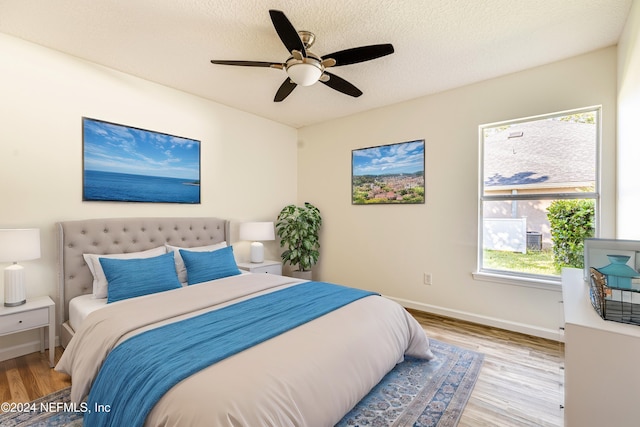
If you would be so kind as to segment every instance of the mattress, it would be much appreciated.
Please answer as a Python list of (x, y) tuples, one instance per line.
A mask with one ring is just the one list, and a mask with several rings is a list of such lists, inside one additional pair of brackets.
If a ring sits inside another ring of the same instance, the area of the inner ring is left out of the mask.
[(92, 294), (85, 294), (71, 299), (69, 303), (69, 323), (74, 331), (78, 330), (85, 318), (91, 313), (107, 305), (107, 298), (95, 299)]
[[(220, 426), (254, 425), (287, 426), (333, 426), (352, 408), (406, 355), (428, 359), (433, 358), (425, 332), (420, 325), (398, 304), (380, 296), (368, 296), (222, 360), (181, 381), (160, 398), (147, 416), (145, 425), (170, 427), (215, 425)], [(87, 317), (63, 354), (55, 370), (72, 375), (71, 401), (80, 402), (87, 396), (109, 353), (122, 342), (148, 330), (225, 307), (302, 283), (282, 276), (259, 274), (245, 274), (118, 302), (96, 311)], [(123, 372), (117, 382), (125, 384), (130, 376)], [(99, 403), (111, 405), (110, 400), (101, 399)]]

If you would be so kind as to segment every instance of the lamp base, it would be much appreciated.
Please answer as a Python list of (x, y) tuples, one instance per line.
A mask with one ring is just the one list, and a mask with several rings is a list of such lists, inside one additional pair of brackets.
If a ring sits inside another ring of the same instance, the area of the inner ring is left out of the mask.
[(4, 269), (4, 306), (9, 307), (19, 306), (26, 303), (26, 294), (24, 284), (24, 268), (20, 265), (14, 264)]
[(251, 242), (250, 255), (250, 261), (253, 263), (260, 263), (264, 262), (264, 245), (260, 242), (253, 242), (252, 244)]
[(14, 307), (22, 305), (26, 303), (26, 299), (21, 301), (13, 303), (9, 303), (5, 302), (4, 305), (6, 307)]

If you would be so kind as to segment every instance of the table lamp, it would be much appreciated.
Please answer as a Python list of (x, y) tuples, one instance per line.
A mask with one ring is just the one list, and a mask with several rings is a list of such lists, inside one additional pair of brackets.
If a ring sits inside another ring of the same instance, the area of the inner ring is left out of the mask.
[(40, 258), (40, 229), (0, 229), (0, 262), (12, 262), (13, 264), (4, 269), (4, 305), (8, 307), (17, 306), (26, 303), (26, 294), (24, 282), (24, 267), (18, 264), (18, 261), (26, 261)]
[(264, 247), (261, 241), (266, 241), (275, 240), (274, 223), (272, 222), (248, 222), (240, 224), (239, 236), (240, 240), (247, 240), (254, 241), (251, 243), (250, 256), (250, 261), (253, 263), (260, 263), (264, 261)]

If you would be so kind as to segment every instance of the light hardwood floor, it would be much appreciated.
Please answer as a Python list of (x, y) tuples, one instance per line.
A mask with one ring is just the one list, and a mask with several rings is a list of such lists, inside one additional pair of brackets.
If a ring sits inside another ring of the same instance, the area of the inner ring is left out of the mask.
[(465, 348), (484, 353), (484, 363), (476, 384), (458, 425), (460, 427), (514, 427), (519, 426), (544, 427), (563, 426), (563, 411), (560, 407), (563, 401), (563, 381), (564, 345), (557, 342), (457, 320), (409, 310), (425, 329), (429, 337)]
[[(57, 372), (49, 366), (48, 349), (43, 353), (38, 352), (0, 362), (0, 402), (27, 402), (64, 388), (71, 384), (69, 376)], [(55, 350), (55, 363), (59, 360), (62, 354), (62, 348), (58, 346)]]
[[(561, 368), (564, 356), (563, 345), (552, 341), (410, 310), (431, 338), (484, 353), (484, 363), (477, 382), (459, 423), (459, 427), (505, 427), (528, 426), (542, 427), (563, 426), (563, 413), (559, 406), (563, 400), (563, 372)], [(47, 353), (35, 353), (0, 363), (0, 402), (27, 402), (71, 385), (69, 377), (49, 369)], [(55, 357), (56, 363), (62, 353), (62, 349), (58, 346)]]

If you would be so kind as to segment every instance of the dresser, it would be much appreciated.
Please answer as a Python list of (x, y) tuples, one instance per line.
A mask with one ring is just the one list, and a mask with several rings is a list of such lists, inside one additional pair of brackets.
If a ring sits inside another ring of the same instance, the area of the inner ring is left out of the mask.
[(603, 320), (591, 306), (588, 283), (583, 280), (583, 270), (566, 268), (562, 270), (565, 352), (565, 427), (636, 427), (640, 425), (640, 326), (625, 324)]
[(0, 306), (0, 336), (12, 334), (33, 329), (40, 329), (40, 352), (44, 353), (45, 344), (44, 335), (44, 329), (48, 327), (49, 355), (49, 362), (51, 367), (54, 367), (55, 344), (55, 304), (48, 295), (43, 297), (29, 298), (25, 304), (19, 306), (11, 307)]

